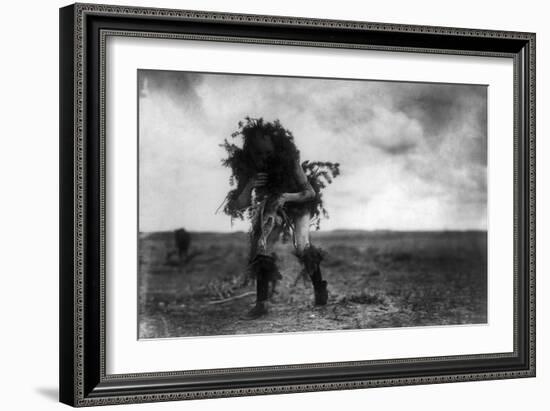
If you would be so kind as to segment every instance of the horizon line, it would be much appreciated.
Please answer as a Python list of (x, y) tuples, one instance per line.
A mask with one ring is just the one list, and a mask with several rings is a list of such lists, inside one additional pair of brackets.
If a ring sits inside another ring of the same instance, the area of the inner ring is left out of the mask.
[[(315, 233), (345, 232), (409, 232), (427, 232), (425, 233), (434, 232), (488, 232), (487, 228), (477, 228), (455, 229), (378, 229), (359, 229), (337, 228), (339, 229), (325, 230), (310, 230), (311, 234)], [(247, 233), (249, 232), (244, 230), (226, 231), (216, 231), (208, 230), (204, 231), (190, 230), (185, 229), (188, 232), (202, 234), (228, 234)], [(160, 230), (156, 230), (146, 231), (138, 230), (139, 234), (162, 233), (172, 232), (185, 227), (179, 227), (179, 228)]]

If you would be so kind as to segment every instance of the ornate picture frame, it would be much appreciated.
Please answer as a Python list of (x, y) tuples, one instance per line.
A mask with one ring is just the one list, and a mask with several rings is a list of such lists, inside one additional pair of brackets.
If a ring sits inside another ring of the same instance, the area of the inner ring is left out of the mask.
[[(530, 377), (535, 377), (535, 34), (531, 33), (268, 16), (86, 4), (75, 4), (60, 9), (60, 374), (60, 401), (73, 406), (84, 406), (360, 388)], [(106, 213), (107, 177), (106, 93), (110, 84), (106, 67), (106, 42), (113, 37), (208, 41), (236, 44), (252, 44), (403, 53), (454, 56), (476, 56), (492, 59), (509, 59), (513, 68), (513, 174), (498, 177), (513, 184), (513, 217), (509, 221), (513, 229), (513, 308), (513, 349), (508, 352), (491, 352), (399, 358), (356, 359), (345, 361), (197, 369), (176, 369), (168, 371), (108, 374), (105, 359), (109, 355), (107, 341), (106, 269), (109, 250), (106, 240), (109, 218)]]

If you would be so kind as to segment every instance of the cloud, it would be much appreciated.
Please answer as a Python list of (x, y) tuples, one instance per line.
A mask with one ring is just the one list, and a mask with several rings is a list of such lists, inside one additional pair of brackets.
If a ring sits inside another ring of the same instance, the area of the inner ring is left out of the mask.
[(173, 104), (182, 106), (188, 108), (201, 108), (202, 102), (200, 95), (196, 92), (196, 88), (203, 80), (203, 75), (200, 73), (157, 70), (139, 70), (138, 77), (138, 85), (139, 97), (144, 98), (155, 95), (170, 99)]
[(294, 135), (303, 159), (341, 162), (342, 174), (326, 191), (324, 196), (331, 218), (322, 222), (322, 229), (345, 228), (391, 228), (395, 229), (486, 228), (487, 175), (487, 99), (486, 86), (388, 82), (359, 80), (349, 81), (322, 79), (145, 71), (140, 71), (140, 213), (144, 230), (169, 229), (183, 225), (196, 230), (229, 230), (228, 217), (213, 213), (228, 190), (229, 171), (219, 166), (225, 152), (218, 145), (236, 129), (238, 121), (248, 115), (280, 120)]

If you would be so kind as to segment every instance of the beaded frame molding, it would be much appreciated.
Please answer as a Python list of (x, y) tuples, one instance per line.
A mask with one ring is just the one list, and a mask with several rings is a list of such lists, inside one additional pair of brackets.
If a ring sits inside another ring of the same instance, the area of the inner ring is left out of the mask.
[[(73, 406), (86, 406), (313, 391), (528, 377), (535, 377), (535, 34), (531, 33), (345, 21), (87, 4), (75, 4), (60, 9), (60, 341), (60, 401)], [(105, 371), (105, 85), (106, 40), (108, 36), (125, 36), (286, 45), (497, 57), (513, 58), (514, 74), (514, 219), (509, 223), (514, 225), (514, 352), (475, 355), (346, 362), (203, 370), (176, 370), (168, 372), (108, 375)]]

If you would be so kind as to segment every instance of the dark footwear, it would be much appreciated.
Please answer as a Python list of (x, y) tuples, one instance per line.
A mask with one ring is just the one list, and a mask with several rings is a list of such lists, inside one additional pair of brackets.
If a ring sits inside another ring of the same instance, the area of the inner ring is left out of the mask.
[(326, 305), (328, 301), (327, 281), (323, 280), (323, 281), (315, 286), (314, 287), (315, 305)]
[(256, 302), (255, 306), (250, 310), (248, 312), (245, 317), (245, 319), (255, 319), (265, 315), (268, 313), (267, 305), (266, 302), (260, 301)]

